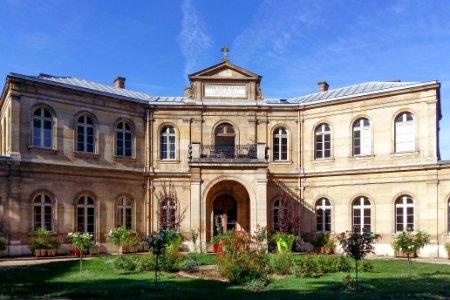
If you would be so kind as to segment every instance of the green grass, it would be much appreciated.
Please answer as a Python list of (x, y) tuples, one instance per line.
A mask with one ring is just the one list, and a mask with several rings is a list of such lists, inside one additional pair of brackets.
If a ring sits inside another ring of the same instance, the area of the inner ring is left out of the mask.
[[(205, 281), (180, 278), (173, 274), (163, 273), (159, 289), (155, 289), (153, 285), (153, 273), (124, 273), (113, 270), (112, 257), (102, 257), (84, 262), (84, 273), (80, 275), (78, 261), (70, 261), (50, 263), (24, 267), (0, 267), (0, 299), (58, 298), (75, 299), (228, 299), (339, 299), (450, 299), (450, 266), (433, 264), (413, 263), (413, 279), (409, 278), (407, 260), (373, 260), (374, 271), (370, 273), (360, 273), (360, 282), (363, 288), (363, 292), (357, 293), (345, 289), (342, 284), (342, 279), (348, 274), (342, 273), (334, 274), (311, 279), (298, 279), (291, 277), (284, 279), (274, 280), (262, 291), (257, 292), (215, 281)], [(209, 263), (213, 262), (214, 256), (204, 258)]]

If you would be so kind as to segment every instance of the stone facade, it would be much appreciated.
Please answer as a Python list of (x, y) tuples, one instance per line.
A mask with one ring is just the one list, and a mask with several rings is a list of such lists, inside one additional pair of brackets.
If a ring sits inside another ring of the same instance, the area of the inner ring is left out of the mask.
[[(357, 227), (366, 227), (382, 236), (376, 252), (381, 255), (393, 255), (392, 239), (398, 229), (410, 225), (430, 233), (432, 242), (419, 255), (447, 257), (442, 244), (450, 240), (450, 164), (439, 161), (438, 126), (440, 117), (439, 84), (435, 81), (420, 83), (369, 83), (333, 90), (320, 81), (318, 94), (290, 99), (265, 99), (260, 87), (262, 77), (232, 64), (226, 58), (218, 64), (188, 76), (191, 86), (185, 89), (185, 97), (157, 97), (125, 90), (125, 78), (118, 77), (113, 87), (72, 78), (10, 74), (7, 78), (0, 104), (0, 233), (9, 241), (9, 255), (27, 255), (30, 232), (43, 225), (62, 238), (77, 230), (92, 232), (104, 251), (117, 251), (104, 239), (108, 230), (124, 224), (143, 235), (158, 229), (162, 211), (173, 209), (184, 216), (180, 229), (188, 244), (193, 230), (199, 230), (202, 247), (218, 230), (231, 229), (253, 232), (259, 224), (273, 230), (280, 198), (287, 197), (298, 221), (294, 229), (301, 234), (325, 230), (338, 233)], [(173, 184), (179, 202), (161, 204), (163, 182)]]

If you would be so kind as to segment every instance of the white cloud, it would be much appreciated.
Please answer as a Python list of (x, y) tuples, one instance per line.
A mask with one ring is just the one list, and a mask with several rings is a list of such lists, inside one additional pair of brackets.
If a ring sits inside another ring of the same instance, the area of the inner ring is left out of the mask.
[(185, 69), (184, 67), (185, 74), (190, 74), (199, 68), (198, 64), (199, 58), (210, 50), (212, 43), (211, 37), (207, 34), (198, 12), (190, 0), (185, 0), (182, 5), (182, 16), (181, 31), (178, 37), (178, 42), (180, 46), (180, 49), (185, 59)]

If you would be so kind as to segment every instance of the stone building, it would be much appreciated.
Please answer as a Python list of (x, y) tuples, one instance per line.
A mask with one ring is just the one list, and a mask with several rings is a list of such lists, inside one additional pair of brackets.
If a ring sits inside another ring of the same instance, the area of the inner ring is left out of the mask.
[[(225, 56), (221, 62), (189, 76), (190, 84), (182, 97), (158, 97), (125, 89), (125, 78), (118, 77), (111, 86), (70, 77), (59, 77), (43, 74), (32, 76), (11, 73), (7, 76), (0, 104), (0, 232), (8, 241), (10, 255), (29, 254), (28, 243), (30, 233), (42, 226), (63, 239), (70, 231), (92, 232), (104, 251), (116, 251), (106, 242), (105, 235), (111, 227), (126, 226), (143, 235), (158, 229), (162, 213), (184, 215), (180, 230), (189, 242), (192, 230), (200, 230), (199, 240), (204, 246), (218, 230), (240, 230), (252, 233), (258, 225), (274, 230), (284, 198), (289, 200), (289, 211), (297, 221), (293, 229), (302, 234), (320, 231), (338, 232), (366, 228), (381, 235), (382, 239), (377, 245), (377, 255), (393, 255), (391, 244), (394, 235), (408, 226), (427, 231), (431, 236), (431, 243), (419, 255), (447, 257), (442, 245), (450, 239), (450, 164), (440, 161), (438, 132), (440, 115), (439, 82), (371, 82), (331, 90), (326, 82), (319, 82), (317, 93), (290, 99), (266, 99), (260, 87), (262, 77), (231, 63)], [(178, 201), (160, 199), (163, 183), (173, 185)]]

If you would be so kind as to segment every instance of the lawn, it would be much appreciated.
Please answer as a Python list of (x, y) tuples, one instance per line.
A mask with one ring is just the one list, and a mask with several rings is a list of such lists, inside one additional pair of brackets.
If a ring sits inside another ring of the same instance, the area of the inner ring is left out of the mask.
[[(206, 281), (181, 278), (174, 274), (163, 273), (159, 289), (155, 289), (153, 285), (153, 273), (125, 273), (114, 270), (112, 261), (113, 257), (102, 257), (84, 262), (84, 273), (80, 275), (78, 261), (66, 261), (22, 267), (0, 267), (0, 299), (48, 298), (71, 299), (225, 299), (336, 299), (450, 299), (450, 266), (446, 265), (419, 263), (413, 262), (413, 277), (410, 279), (406, 260), (373, 260), (374, 272), (360, 274), (361, 284), (364, 289), (360, 294), (347, 290), (342, 284), (342, 279), (348, 274), (340, 273), (309, 279), (299, 279), (291, 277), (271, 281), (263, 291), (253, 291), (240, 287), (214, 281)], [(205, 257), (203, 263), (209, 263), (214, 260), (210, 257)]]

